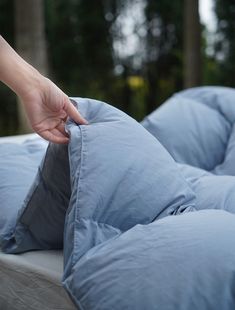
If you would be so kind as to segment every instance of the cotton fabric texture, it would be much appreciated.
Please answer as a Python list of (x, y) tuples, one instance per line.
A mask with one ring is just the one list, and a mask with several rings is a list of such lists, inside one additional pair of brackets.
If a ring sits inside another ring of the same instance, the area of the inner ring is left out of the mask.
[(234, 193), (235, 175), (235, 90), (231, 88), (221, 87), (198, 87), (177, 93), (167, 101), (158, 109), (144, 119), (142, 125), (160, 141), (179, 164), (178, 166), (196, 194), (197, 199), (196, 206), (198, 210), (207, 209), (223, 209), (235, 213)]

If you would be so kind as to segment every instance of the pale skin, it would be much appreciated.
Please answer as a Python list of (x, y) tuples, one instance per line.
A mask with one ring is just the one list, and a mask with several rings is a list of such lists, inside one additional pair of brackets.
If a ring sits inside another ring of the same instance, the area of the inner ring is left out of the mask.
[(0, 36), (0, 80), (14, 91), (21, 100), (22, 104), (23, 104), (31, 126), (33, 130), (37, 132), (40, 136), (49, 141), (63, 144), (68, 143), (69, 138), (65, 130), (65, 122), (69, 116), (78, 124), (87, 124), (87, 122), (76, 109), (70, 101), (67, 95), (50, 80), (42, 75), (34, 68), (20, 57), (3, 38), (4, 37)]

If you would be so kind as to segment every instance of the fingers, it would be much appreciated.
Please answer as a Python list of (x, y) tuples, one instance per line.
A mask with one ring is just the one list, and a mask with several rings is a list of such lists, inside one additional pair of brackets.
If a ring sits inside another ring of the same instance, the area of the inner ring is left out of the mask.
[(66, 137), (69, 137), (66, 131), (65, 130), (65, 122), (61, 120), (61, 121), (56, 127), (61, 134)]
[(61, 144), (66, 144), (70, 141), (69, 140), (66, 133), (66, 137), (60, 130), (62, 129), (55, 129), (57, 128), (50, 130), (46, 130), (39, 133), (40, 136), (45, 139), (51, 142)]
[(68, 98), (68, 103), (65, 108), (66, 111), (68, 115), (69, 116), (77, 123), (82, 125), (86, 125), (88, 124), (87, 120), (85, 120), (74, 106), (70, 101)]

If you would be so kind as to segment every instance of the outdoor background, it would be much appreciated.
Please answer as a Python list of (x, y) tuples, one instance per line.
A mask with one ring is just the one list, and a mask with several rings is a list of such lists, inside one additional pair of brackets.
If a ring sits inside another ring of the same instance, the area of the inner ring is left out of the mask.
[[(0, 24), (1, 34), (18, 52), (21, 56), (32, 64), (41, 72), (49, 77), (70, 96), (90, 97), (105, 101), (121, 109), (139, 121), (147, 114), (159, 106), (163, 101), (174, 93), (185, 88), (201, 85), (218, 85), (235, 87), (235, 0), (211, 0), (213, 5), (213, 12), (201, 11), (201, 20), (199, 13), (199, 0), (43, 0), (0, 0)], [(28, 132), (27, 124), (14, 94), (4, 85), (0, 83), (0, 136)], [(202, 22), (202, 14), (213, 14), (214, 18), (210, 25)], [(206, 4), (207, 0), (201, 0), (200, 5)]]

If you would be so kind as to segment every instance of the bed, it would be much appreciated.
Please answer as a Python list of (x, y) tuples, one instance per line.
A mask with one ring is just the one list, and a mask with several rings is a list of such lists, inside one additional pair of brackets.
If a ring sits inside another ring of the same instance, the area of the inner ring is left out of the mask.
[(9, 310), (26, 310), (30, 309), (39, 310), (43, 309), (48, 310), (56, 309), (71, 310), (76, 309), (62, 286), (61, 281), (63, 270), (63, 255), (62, 251), (51, 251), (34, 251), (22, 254), (15, 255), (0, 253), (0, 276), (1, 280), (0, 289), (0, 309)]
[[(235, 229), (235, 167), (234, 163), (235, 149), (235, 89), (220, 87), (201, 87), (177, 93), (150, 115), (140, 124), (121, 111), (103, 102), (86, 98), (71, 98), (75, 106), (88, 121), (89, 125), (78, 125), (69, 119), (65, 128), (71, 137), (68, 146), (51, 144), (47, 147), (31, 139), (13, 146), (2, 147), (0, 160), (1, 190), (0, 244), (3, 252), (0, 257), (1, 267), (5, 283), (1, 287), (1, 301), (4, 307), (21, 309), (20, 304), (28, 309), (72, 309), (74, 303), (76, 309), (85, 310), (159, 309), (164, 310), (233, 310), (235, 306), (235, 245), (234, 241)], [(41, 291), (33, 296), (27, 289), (33, 286)], [(19, 207), (18, 214), (12, 213), (14, 206)], [(19, 156), (17, 160), (12, 160), (11, 154)], [(26, 268), (31, 280), (24, 276)], [(18, 290), (18, 284), (25, 286)], [(33, 297), (33, 301), (29, 301), (28, 296)]]

